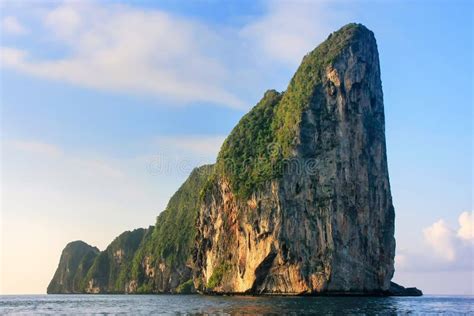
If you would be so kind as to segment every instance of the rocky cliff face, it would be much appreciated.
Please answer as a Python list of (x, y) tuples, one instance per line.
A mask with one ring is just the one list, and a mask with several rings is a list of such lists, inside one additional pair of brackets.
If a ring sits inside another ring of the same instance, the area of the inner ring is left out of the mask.
[(97, 256), (84, 279), (84, 286), (83, 291), (87, 293), (122, 293), (126, 291), (127, 287), (133, 259), (142, 242), (143, 239), (147, 232), (147, 229), (137, 229), (132, 231), (128, 231), (123, 233), (113, 240), (109, 246)]
[(87, 293), (91, 294), (110, 293), (189, 293), (194, 291), (192, 279), (192, 265), (191, 254), (194, 243), (196, 231), (195, 223), (198, 212), (198, 207), (200, 192), (204, 184), (211, 173), (213, 166), (207, 165), (195, 169), (186, 181), (173, 196), (164, 211), (158, 216), (155, 226), (151, 226), (147, 229), (139, 229), (125, 232), (113, 240), (111, 244), (102, 252), (81, 241), (69, 243), (63, 251), (58, 268), (52, 281), (48, 288), (48, 293)]
[(213, 169), (213, 165), (205, 165), (193, 170), (189, 177), (172, 197), (169, 202), (166, 209), (158, 216), (155, 227), (145, 239), (134, 257), (127, 292), (132, 293), (186, 293), (194, 291), (192, 279), (192, 259), (191, 255), (196, 233), (195, 223), (198, 212), (199, 198), (201, 190)]
[(218, 158), (216, 172), (206, 187), (197, 225), (198, 231), (195, 248), (195, 287), (204, 292), (312, 294), (317, 293), (379, 293), (388, 290), (394, 270), (394, 211), (391, 197), (386, 154), (383, 99), (377, 46), (373, 33), (360, 24), (351, 24), (330, 35), (326, 41), (307, 55), (284, 93), (269, 91), (254, 109), (244, 117), (225, 142)]
[(90, 246), (82, 241), (75, 241), (66, 245), (66, 246), (62, 252), (59, 264), (53, 278), (48, 286), (47, 291), (48, 294), (63, 293), (82, 293), (84, 286), (84, 280), (88, 271), (92, 265), (95, 259), (99, 254), (99, 250), (95, 247)]
[(216, 164), (195, 169), (171, 199), (166, 209), (158, 216), (155, 227), (123, 233), (103, 253), (83, 243), (71, 243), (65, 248), (57, 271), (48, 289), (48, 293), (178, 293), (199, 291), (204, 293), (333, 294), (365, 294), (402, 295), (413, 290), (389, 285), (394, 269), (394, 212), (391, 197), (386, 154), (383, 99), (377, 46), (373, 33), (360, 24), (349, 24), (333, 34), (313, 51), (306, 55), (285, 92), (267, 91), (261, 101), (239, 122), (222, 146)]

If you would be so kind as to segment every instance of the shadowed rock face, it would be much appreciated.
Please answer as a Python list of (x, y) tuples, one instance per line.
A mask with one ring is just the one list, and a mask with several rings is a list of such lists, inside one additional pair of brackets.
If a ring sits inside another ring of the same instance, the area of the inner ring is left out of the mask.
[(300, 294), (344, 294), (421, 295), (421, 291), (401, 287), (390, 283), (394, 270), (394, 212), (391, 197), (386, 154), (383, 100), (377, 46), (373, 33), (360, 24), (349, 24), (333, 34), (313, 51), (306, 55), (285, 92), (267, 91), (262, 99), (238, 124), (223, 144), (215, 165), (197, 168), (173, 196), (167, 207), (158, 217), (155, 226), (124, 233), (118, 237), (103, 252), (82, 242), (69, 243), (64, 250), (57, 270), (48, 288), (48, 293), (182, 293), (199, 291), (205, 293)]
[[(241, 196), (235, 188), (240, 184), (238, 177), (228, 170), (217, 173), (206, 190), (198, 218), (194, 275), (196, 288), (204, 292), (264, 293), (300, 294), (305, 293), (381, 293), (388, 290), (394, 270), (394, 210), (391, 197), (386, 154), (383, 99), (377, 46), (373, 33), (360, 24), (351, 24), (332, 34), (326, 41), (305, 57), (286, 91), (282, 95), (272, 90), (266, 93), (263, 100), (247, 116), (256, 117), (253, 112), (269, 113), (269, 148), (277, 148), (284, 163), (280, 172), (270, 172), (267, 180), (249, 190), (250, 194)], [(232, 143), (236, 133), (246, 135), (241, 130), (253, 125), (245, 117), (232, 133), (226, 143)], [(250, 139), (260, 137), (251, 129), (247, 129)], [(268, 164), (272, 167), (279, 167), (269, 155)], [(232, 157), (230, 149), (225, 149), (226, 158)], [(218, 160), (217, 166), (227, 164)], [(266, 106), (268, 111), (262, 111), (261, 106)], [(249, 161), (249, 169), (255, 168)]]
[(116, 237), (108, 247), (97, 256), (84, 279), (84, 292), (93, 294), (98, 293), (121, 293), (126, 292), (133, 259), (142, 242), (149, 230), (141, 228), (131, 231), (127, 231)]
[(384, 295), (393, 296), (421, 296), (423, 295), (422, 291), (418, 289), (415, 287), (408, 287), (406, 288), (393, 282), (390, 282), (390, 286), (386, 294)]
[(99, 250), (95, 247), (89, 245), (82, 241), (75, 241), (69, 243), (63, 250), (58, 267), (47, 289), (47, 294), (64, 293), (83, 293), (84, 280), (88, 271), (92, 265), (95, 259), (99, 254)]

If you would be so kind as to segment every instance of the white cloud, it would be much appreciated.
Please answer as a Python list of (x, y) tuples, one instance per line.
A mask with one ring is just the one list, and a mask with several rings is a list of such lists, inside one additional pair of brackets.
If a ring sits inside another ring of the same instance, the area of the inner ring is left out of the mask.
[(425, 240), (434, 252), (437, 257), (451, 262), (456, 261), (463, 261), (467, 257), (471, 259), (474, 253), (473, 244), (469, 242), (474, 241), (473, 234), (473, 217), (471, 212), (462, 212), (458, 218), (459, 228), (456, 230), (449, 227), (445, 220), (441, 219), (431, 225), (423, 230)]
[(449, 261), (453, 261), (456, 257), (455, 248), (454, 231), (449, 228), (448, 227), (445, 221), (441, 219), (434, 223), (429, 227), (425, 228), (423, 231), (425, 239), (435, 252), (439, 256)]
[(3, 65), (9, 65), (18, 69), (21, 65), (22, 60), (24, 59), (27, 54), (27, 52), (23, 50), (12, 48), (4, 47), (0, 47), (0, 64)]
[(150, 95), (166, 99), (168, 105), (209, 102), (223, 106), (238, 108), (246, 108), (264, 91), (269, 88), (268, 84), (284, 87), (288, 79), (275, 79), (277, 69), (287, 69), (290, 76), (294, 67), (307, 52), (311, 50), (331, 32), (342, 25), (341, 12), (331, 8), (328, 1), (297, 2), (267, 1), (267, 11), (264, 15), (247, 18), (247, 22), (239, 26), (214, 25), (195, 19), (180, 17), (158, 9), (142, 9), (128, 5), (119, 5), (108, 2), (78, 1), (66, 1), (58, 5), (48, 6), (34, 12), (41, 12), (39, 19), (41, 26), (35, 32), (34, 36), (43, 40), (41, 45), (57, 45), (65, 50), (64, 56), (44, 57), (43, 47), (22, 50), (12, 45), (1, 48), (2, 65), (30, 75), (51, 80), (63, 81), (89, 88), (125, 93)]
[(6, 33), (12, 34), (15, 35), (22, 35), (28, 33), (29, 31), (26, 27), (21, 24), (15, 16), (7, 16), (2, 19), (2, 30)]
[(472, 213), (473, 212), (464, 212), (459, 216), (458, 221), (460, 226), (457, 233), (457, 236), (462, 239), (467, 241), (471, 241), (474, 242), (474, 217)]
[[(472, 215), (468, 212), (462, 212), (458, 218), (459, 228), (455, 229), (449, 226), (447, 222), (443, 219), (438, 220), (431, 225), (423, 229), (423, 236), (424, 246), (421, 244), (415, 248), (410, 246), (401, 248), (397, 246), (397, 251), (395, 259), (396, 270), (404, 272), (425, 272), (448, 271), (470, 271), (474, 273), (473, 261), (474, 257), (474, 243), (465, 241), (472, 241), (471, 229), (472, 225)], [(413, 244), (419, 243), (414, 239)]]
[[(245, 38), (251, 39), (254, 45), (260, 48), (265, 55), (275, 60), (294, 65), (299, 63), (305, 54), (312, 50), (316, 44), (324, 40), (336, 28), (342, 26), (334, 23), (336, 16), (329, 6), (329, 1), (300, 1), (296, 2), (288, 1), (267, 1), (268, 12), (262, 18), (252, 22), (245, 26), (241, 31), (241, 35)], [(338, 12), (338, 19), (340, 20), (342, 12)]]
[[(57, 8), (47, 13), (44, 19), (44, 23), (57, 35), (62, 35), (66, 39), (68, 39), (77, 32), (80, 32), (81, 16), (79, 10), (76, 8), (65, 5)], [(76, 6), (81, 4), (79, 2)]]
[(45, 27), (58, 42), (69, 49), (69, 54), (59, 59), (37, 59), (31, 52), (18, 50), (12, 47), (2, 47), (2, 66), (13, 68), (28, 74), (50, 79), (66, 81), (75, 84), (98, 89), (155, 95), (174, 101), (183, 102), (212, 102), (231, 107), (242, 107), (242, 101), (226, 89), (223, 84), (230, 74), (218, 59), (212, 57), (212, 50), (218, 44), (219, 36), (200, 22), (185, 20), (157, 10), (146, 11), (130, 7), (110, 4), (95, 4), (91, 2), (67, 2), (46, 13), (43, 19)]
[[(395, 260), (395, 270), (394, 281), (405, 286), (415, 286), (421, 289), (428, 294), (455, 294), (474, 295), (472, 284), (474, 276), (474, 251), (473, 244), (465, 239), (459, 236), (460, 231), (464, 232), (468, 225), (466, 212), (459, 216), (460, 227), (457, 229), (450, 226), (446, 220), (441, 219), (426, 227), (420, 235), (420, 239), (414, 239), (410, 240), (410, 244), (397, 244), (397, 250)], [(466, 235), (461, 232), (462, 237)]]

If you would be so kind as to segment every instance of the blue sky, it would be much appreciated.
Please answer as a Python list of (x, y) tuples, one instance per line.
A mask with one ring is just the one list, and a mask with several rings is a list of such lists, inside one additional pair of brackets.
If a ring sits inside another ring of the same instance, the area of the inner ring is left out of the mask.
[[(389, 168), (396, 215), (397, 267), (395, 279), (406, 285), (416, 285), (428, 293), (473, 293), (472, 205), (473, 5), (471, 1), (421, 1), (313, 1), (289, 2), (267, 1), (160, 1), (48, 1), (0, 1), (1, 15), (2, 206), (2, 293), (44, 293), (63, 247), (70, 240), (81, 239), (102, 249), (121, 231), (151, 224), (193, 167), (214, 160), (221, 142), (244, 113), (260, 99), (266, 89), (284, 90), (303, 55), (344, 24), (355, 21), (362, 23), (374, 31), (378, 42), (384, 91)], [(32, 254), (38, 262), (38, 270), (30, 272), (30, 264)]]

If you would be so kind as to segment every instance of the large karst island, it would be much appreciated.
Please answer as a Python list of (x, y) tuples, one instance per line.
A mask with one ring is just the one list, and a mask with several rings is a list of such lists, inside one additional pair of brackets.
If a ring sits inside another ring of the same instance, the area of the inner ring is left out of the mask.
[(395, 240), (394, 235), (394, 215), (387, 165), (383, 98), (378, 53), (374, 34), (361, 24), (349, 24), (332, 34), (314, 50), (307, 54), (284, 92), (268, 90), (263, 97), (240, 121), (222, 145), (215, 164), (197, 167), (170, 200), (166, 208), (157, 218), (155, 226), (124, 232), (102, 251), (81, 241), (70, 242), (63, 250), (58, 267), (47, 289), (47, 293), (192, 293), (227, 294), (336, 295), (422, 295), (418, 289), (402, 287), (391, 282), (394, 271)]

